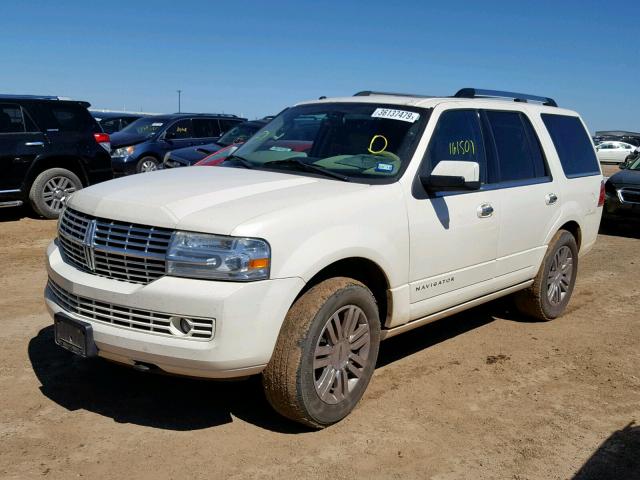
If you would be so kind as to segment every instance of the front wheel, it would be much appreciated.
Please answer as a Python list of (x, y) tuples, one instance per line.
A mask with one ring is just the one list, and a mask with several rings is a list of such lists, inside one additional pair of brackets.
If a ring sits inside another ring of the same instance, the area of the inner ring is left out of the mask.
[(154, 157), (148, 156), (139, 160), (136, 169), (138, 173), (144, 173), (157, 170), (159, 165), (158, 161)]
[(556, 318), (563, 313), (570, 299), (576, 282), (578, 263), (578, 248), (574, 236), (566, 230), (559, 230), (552, 240), (546, 253), (539, 271), (531, 287), (515, 294), (515, 305), (522, 313), (542, 321), (548, 321)]
[(361, 283), (350, 278), (338, 277), (326, 280), (313, 287), (298, 299), (287, 314), (271, 360), (263, 374), (263, 384), (267, 398), (274, 409), (287, 418), (315, 428), (322, 428), (337, 422), (349, 414), (361, 398), (373, 374), (378, 353), (380, 338), (380, 322), (376, 301), (369, 289)]

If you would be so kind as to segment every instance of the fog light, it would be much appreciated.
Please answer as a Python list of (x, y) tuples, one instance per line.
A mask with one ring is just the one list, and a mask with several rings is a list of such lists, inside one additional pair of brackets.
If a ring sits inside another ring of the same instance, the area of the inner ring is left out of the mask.
[(185, 334), (189, 334), (193, 327), (191, 323), (191, 322), (184, 318), (181, 318), (180, 321), (179, 326), (180, 324), (180, 330)]

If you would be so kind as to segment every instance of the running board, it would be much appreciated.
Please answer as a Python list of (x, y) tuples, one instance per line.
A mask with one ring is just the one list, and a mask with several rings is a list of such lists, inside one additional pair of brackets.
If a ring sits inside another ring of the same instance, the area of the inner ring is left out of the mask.
[(23, 205), (23, 201), (16, 200), (18, 201), (12, 201), (0, 202), (0, 208), (14, 207), (18, 207)]
[(443, 318), (460, 312), (487, 302), (510, 294), (528, 287), (532, 285), (535, 280), (530, 280), (507, 288), (466, 302), (461, 304), (421, 318), (393, 328), (381, 331), (381, 341), (414, 329)]

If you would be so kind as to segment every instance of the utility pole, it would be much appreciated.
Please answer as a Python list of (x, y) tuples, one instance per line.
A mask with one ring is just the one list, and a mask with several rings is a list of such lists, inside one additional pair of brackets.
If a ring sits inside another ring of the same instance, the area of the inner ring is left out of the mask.
[(182, 112), (181, 111), (181, 96), (182, 90), (180, 89), (177, 90), (178, 96), (178, 113)]

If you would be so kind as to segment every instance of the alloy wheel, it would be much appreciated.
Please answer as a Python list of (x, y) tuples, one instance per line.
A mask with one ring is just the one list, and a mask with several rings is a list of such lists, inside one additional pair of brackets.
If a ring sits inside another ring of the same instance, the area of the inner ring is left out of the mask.
[(549, 302), (553, 305), (559, 305), (564, 299), (569, 291), (573, 274), (573, 256), (570, 248), (566, 246), (562, 246), (554, 255), (547, 278), (547, 295)]

